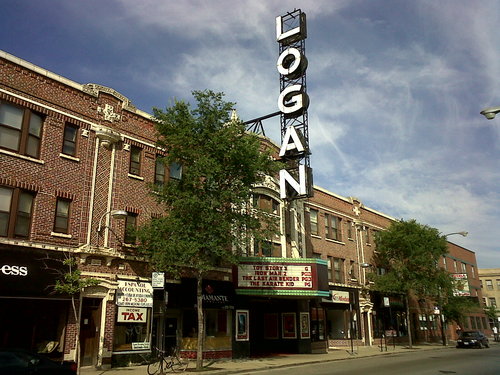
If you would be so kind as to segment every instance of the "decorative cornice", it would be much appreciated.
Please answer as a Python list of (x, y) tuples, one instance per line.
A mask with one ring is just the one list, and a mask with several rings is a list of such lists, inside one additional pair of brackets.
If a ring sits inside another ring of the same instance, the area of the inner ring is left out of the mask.
[(122, 102), (122, 108), (126, 109), (130, 111), (135, 112), (136, 108), (131, 102), (128, 98), (111, 88), (93, 83), (89, 83), (82, 86), (82, 91), (97, 98), (101, 92), (111, 95), (118, 99)]

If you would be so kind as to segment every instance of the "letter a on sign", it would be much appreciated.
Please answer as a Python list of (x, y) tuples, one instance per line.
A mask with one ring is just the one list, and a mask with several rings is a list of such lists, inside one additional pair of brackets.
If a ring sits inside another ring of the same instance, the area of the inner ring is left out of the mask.
[(279, 154), (280, 158), (291, 152), (298, 154), (304, 153), (305, 148), (302, 142), (301, 138), (297, 132), (296, 128), (293, 126), (289, 126), (286, 131), (285, 135), (284, 135), (281, 148)]

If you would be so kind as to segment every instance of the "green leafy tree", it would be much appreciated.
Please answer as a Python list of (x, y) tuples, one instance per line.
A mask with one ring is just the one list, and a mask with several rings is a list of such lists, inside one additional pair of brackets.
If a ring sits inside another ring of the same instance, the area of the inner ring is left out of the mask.
[(198, 340), (196, 369), (201, 370), (204, 333), (204, 324), (202, 304), (202, 279), (207, 271), (222, 265), (236, 264), (241, 253), (248, 247), (250, 239), (257, 241), (268, 239), (276, 232), (276, 224), (270, 215), (252, 206), (252, 187), (261, 182), (268, 176), (276, 173), (278, 167), (268, 151), (263, 148), (261, 140), (257, 135), (246, 132), (243, 123), (230, 115), (235, 104), (223, 100), (224, 94), (208, 90), (193, 92), (196, 108), (183, 101), (177, 101), (165, 110), (154, 109), (159, 146), (166, 150), (164, 165), (180, 165), (182, 169), (182, 178), (152, 188), (158, 200), (165, 208), (166, 215), (154, 219), (139, 230), (140, 249), (150, 260), (156, 270), (165, 271), (177, 277), (188, 274), (197, 279)]
[(491, 305), (484, 308), (484, 311), (488, 318), (494, 321), (494, 323), (497, 319), (497, 315), (498, 317), (499, 310), (497, 310), (496, 306)]
[(375, 260), (377, 266), (385, 268), (387, 272), (382, 275), (371, 274), (370, 278), (374, 282), (373, 289), (385, 293), (397, 293), (405, 296), (407, 309), (409, 346), (412, 347), (412, 335), (408, 300), (412, 295), (419, 298), (433, 296), (440, 300), (442, 295), (447, 295), (452, 289), (452, 281), (448, 272), (438, 266), (438, 260), (447, 253), (447, 242), (445, 237), (441, 236), (437, 229), (418, 223), (414, 220), (402, 221), (393, 222), (387, 230), (379, 232), (375, 238), (377, 253)]
[(80, 270), (77, 267), (77, 261), (73, 256), (67, 255), (64, 260), (62, 260), (63, 265), (67, 267), (67, 272), (61, 275), (60, 279), (55, 281), (54, 292), (62, 294), (69, 295), (71, 298), (72, 311), (77, 329), (75, 341), (75, 347), (77, 370), (77, 374), (80, 374), (80, 321), (79, 310), (76, 304), (76, 298), (80, 298), (84, 289), (89, 286), (94, 286), (99, 284), (99, 280), (88, 278), (82, 278)]
[(475, 311), (479, 310), (479, 304), (473, 300), (467, 297), (449, 295), (443, 303), (442, 312), (446, 322), (455, 322), (462, 327), (464, 326), (465, 314)]

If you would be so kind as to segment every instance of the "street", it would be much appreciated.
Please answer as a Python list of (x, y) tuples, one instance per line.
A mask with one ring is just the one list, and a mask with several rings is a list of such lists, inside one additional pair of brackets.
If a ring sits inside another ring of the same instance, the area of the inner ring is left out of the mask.
[(488, 349), (457, 349), (452, 347), (447, 349), (419, 351), (365, 358), (358, 358), (354, 360), (342, 360), (316, 364), (312, 364), (255, 372), (246, 372), (246, 374), (301, 375), (311, 374), (318, 375), (328, 374), (343, 375), (369, 374), (374, 375), (432, 375), (447, 374), (470, 375), (495, 375), (500, 374), (500, 346), (495, 345)]

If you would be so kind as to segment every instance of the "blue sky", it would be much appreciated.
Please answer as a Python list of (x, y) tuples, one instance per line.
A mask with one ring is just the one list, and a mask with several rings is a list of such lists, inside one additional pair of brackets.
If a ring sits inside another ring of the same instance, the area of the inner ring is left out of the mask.
[[(448, 239), (475, 252), (479, 268), (500, 268), (499, 224), (500, 220), (500, 118), (489, 121), (478, 114), (484, 107), (500, 105), (500, 1), (496, 0), (363, 0), (266, 1), (262, 0), (161, 0), (2, 0), (0, 15), (0, 49), (79, 83), (96, 83), (113, 88), (130, 99), (139, 108), (149, 113), (153, 107), (165, 108), (175, 99), (191, 100), (191, 90), (209, 89), (225, 92), (227, 101), (234, 101), (240, 118), (247, 120), (276, 112), (280, 78), (276, 69), (278, 50), (275, 33), (275, 17), (298, 8), (307, 14), (306, 55), (308, 59), (307, 86), (310, 99), (309, 128), (315, 184), (340, 195), (358, 197), (367, 206), (396, 218), (413, 219), (436, 228), (444, 234), (464, 230), (469, 232), (469, 237), (453, 236)], [(278, 118), (264, 121), (266, 134), (279, 144), (279, 122)]]

